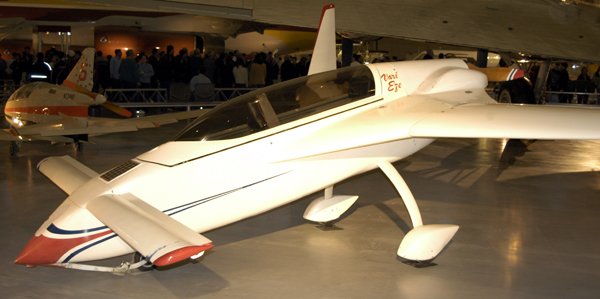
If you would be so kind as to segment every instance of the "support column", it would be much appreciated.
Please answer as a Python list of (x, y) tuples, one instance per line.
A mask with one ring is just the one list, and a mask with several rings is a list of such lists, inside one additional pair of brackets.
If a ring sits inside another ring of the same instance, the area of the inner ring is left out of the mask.
[(486, 49), (478, 49), (477, 52), (477, 67), (483, 68), (487, 67), (487, 62), (488, 50)]
[(350, 65), (352, 61), (353, 49), (353, 41), (349, 39), (343, 37), (342, 42), (342, 67), (348, 66)]

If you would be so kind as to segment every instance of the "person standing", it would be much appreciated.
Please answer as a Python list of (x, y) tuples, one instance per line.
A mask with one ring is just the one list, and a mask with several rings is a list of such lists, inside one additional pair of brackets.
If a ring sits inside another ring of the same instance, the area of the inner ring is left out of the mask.
[(248, 81), (250, 87), (265, 87), (265, 81), (267, 73), (265, 61), (265, 53), (257, 53), (250, 67), (249, 78), (249, 83)]
[(121, 88), (119, 72), (120, 68), (121, 60), (122, 53), (120, 49), (117, 49), (114, 51), (115, 55), (110, 60), (109, 65), (109, 69), (112, 88)]
[[(151, 54), (147, 59), (147, 63), (151, 65), (153, 69), (153, 71), (159, 69), (159, 60), (160, 58), (159, 53), (157, 48), (152, 48), (151, 53)], [(156, 74), (155, 72), (155, 74), (151, 79), (151, 87), (155, 87), (159, 86), (158, 80)]]
[(175, 57), (174, 56), (174, 47), (171, 45), (167, 45), (167, 52), (163, 55), (159, 59), (158, 69), (156, 70), (157, 76), (156, 76), (159, 82), (160, 88), (163, 88), (169, 90), (172, 82), (173, 81)]
[[(577, 91), (582, 92), (594, 92), (595, 86), (590, 76), (589, 76), (587, 67), (582, 67), (580, 75), (577, 78), (576, 93)], [(588, 95), (579, 95), (578, 97), (579, 103), (583, 104), (587, 104), (588, 102)]]
[(248, 86), (248, 71), (244, 64), (242, 59), (237, 59), (236, 57), (235, 65), (232, 71), (233, 73), (234, 78), (235, 82), (235, 87), (242, 88), (247, 88)]
[(97, 92), (106, 89), (109, 85), (110, 80), (109, 67), (109, 62), (103, 55), (102, 51), (97, 51), (96, 56), (94, 61), (95, 67), (94, 66), (95, 72), (94, 80), (95, 82), (93, 91)]
[(7, 75), (7, 74), (6, 70), (8, 69), (6, 61), (0, 56), (0, 80), (2, 80), (6, 79)]
[(130, 49), (126, 51), (126, 58), (120, 62), (119, 70), (118, 75), (119, 73), (119, 79), (121, 83), (123, 88), (136, 88), (138, 80), (137, 69), (137, 64), (135, 60), (135, 56), (133, 50)]
[(11, 73), (12, 80), (13, 80), (16, 87), (21, 85), (22, 79), (22, 75), (24, 71), (24, 69), (22, 59), (20, 54), (16, 52), (12, 53), (12, 55), (13, 59), (9, 66)]
[(147, 62), (147, 60), (146, 56), (141, 55), (139, 59), (138, 66), (138, 74), (140, 86), (142, 88), (151, 88), (152, 86), (152, 78), (154, 75), (154, 70), (152, 65)]
[(596, 104), (600, 105), (600, 95), (597, 94), (600, 92), (600, 67), (598, 67), (598, 68), (591, 78), (593, 84), (594, 84), (596, 94)]
[(299, 77), (298, 76), (298, 71), (296, 67), (292, 62), (290, 57), (289, 56), (285, 56), (284, 61), (281, 65), (281, 81), (285, 81)]

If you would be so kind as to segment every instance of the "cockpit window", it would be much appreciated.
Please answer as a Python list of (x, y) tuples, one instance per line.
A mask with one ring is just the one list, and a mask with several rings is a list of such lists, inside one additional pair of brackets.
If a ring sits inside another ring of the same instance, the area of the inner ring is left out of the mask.
[(180, 141), (221, 140), (241, 137), (331, 109), (349, 103), (372, 96), (375, 92), (374, 81), (371, 71), (365, 66), (354, 66), (317, 74), (306, 77), (294, 79), (245, 94), (227, 103), (221, 105), (200, 117), (191, 124), (174, 139)]
[(9, 101), (12, 101), (24, 99), (28, 98), (34, 89), (37, 88), (38, 84), (34, 83), (29, 83), (31, 84), (26, 84), (21, 87), (15, 91), (13, 95), (9, 98)]

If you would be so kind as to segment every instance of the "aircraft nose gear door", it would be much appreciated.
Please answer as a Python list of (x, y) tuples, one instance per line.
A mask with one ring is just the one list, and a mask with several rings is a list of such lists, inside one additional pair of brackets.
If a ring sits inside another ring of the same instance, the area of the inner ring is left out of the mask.
[(402, 258), (412, 261), (421, 263), (422, 262), (426, 263), (434, 259), (448, 243), (458, 230), (459, 226), (448, 224), (441, 224), (423, 225), (421, 215), (417, 204), (411, 192), (406, 183), (392, 164), (386, 161), (382, 161), (377, 165), (384, 173), (392, 183), (400, 195), (407, 209), (411, 219), (413, 227), (406, 235), (398, 248), (397, 255)]

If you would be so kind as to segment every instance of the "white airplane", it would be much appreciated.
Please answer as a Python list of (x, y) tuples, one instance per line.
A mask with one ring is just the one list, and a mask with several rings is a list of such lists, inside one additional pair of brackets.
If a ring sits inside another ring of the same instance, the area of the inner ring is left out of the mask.
[[(459, 226), (450, 224), (424, 224), (417, 204), (410, 190), (392, 163), (411, 155), (441, 137), (474, 138), (573, 139), (600, 139), (600, 109), (499, 104), (485, 93), (486, 75), (471, 69), (461, 60), (431, 60), (373, 64), (336, 69), (335, 52), (334, 7), (329, 4), (324, 8), (309, 75), (251, 92), (215, 108), (192, 123), (170, 142), (163, 144), (100, 175), (69, 156), (47, 158), (38, 164), (39, 170), (69, 195), (41, 226), (16, 259), (15, 263), (29, 266), (44, 265), (90, 270), (121, 272), (131, 271), (145, 263), (160, 267), (199, 257), (213, 247), (213, 242), (200, 234), (276, 208), (323, 189), (325, 194), (309, 204), (304, 214), (307, 220), (324, 223), (335, 221), (358, 199), (357, 195), (335, 195), (332, 186), (350, 177), (378, 168), (390, 179), (407, 207), (413, 227), (399, 244), (397, 255), (410, 261), (427, 262), (435, 258), (457, 232)], [(136, 252), (143, 258), (138, 262), (110, 268), (89, 265), (84, 262), (114, 257)]]
[(10, 129), (0, 130), (0, 140), (11, 141), (10, 154), (16, 156), (22, 141), (43, 140), (54, 142), (60, 142), (73, 143), (78, 148), (81, 141), (87, 141), (88, 135), (97, 135), (117, 132), (134, 131), (139, 129), (155, 127), (182, 119), (195, 118), (205, 111), (195, 111), (165, 114), (139, 118), (120, 119), (88, 117), (88, 107), (94, 105), (100, 105), (124, 117), (131, 117), (131, 112), (108, 101), (103, 95), (92, 92), (95, 50), (87, 47), (82, 53), (81, 57), (62, 85), (55, 85), (44, 82), (37, 82), (26, 84), (15, 91), (6, 102), (4, 109), (5, 117), (10, 125)]

